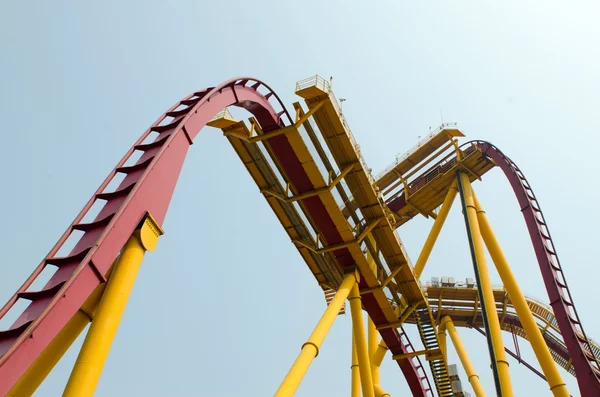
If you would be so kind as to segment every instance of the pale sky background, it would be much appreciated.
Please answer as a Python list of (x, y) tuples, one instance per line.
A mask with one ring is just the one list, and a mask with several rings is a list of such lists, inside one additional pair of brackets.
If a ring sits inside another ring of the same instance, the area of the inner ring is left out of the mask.
[[(598, 4), (578, 2), (384, 1), (308, 1), (218, 2), (103, 1), (3, 2), (0, 9), (0, 107), (3, 175), (0, 280), (0, 300), (4, 303), (42, 259), (125, 151), (161, 113), (186, 94), (238, 75), (252, 75), (270, 84), (291, 109), (296, 81), (314, 75), (333, 76), (336, 96), (347, 98), (343, 109), (369, 166), (377, 173), (442, 120), (458, 122), (468, 138), (490, 140), (512, 158), (528, 177), (544, 210), (587, 334), (600, 339), (595, 288), (600, 277), (595, 250), (597, 246), (598, 148), (597, 117), (600, 101)], [(274, 393), (325, 308), (322, 292), (227, 141), (216, 130), (206, 129), (191, 149), (172, 202), (157, 251), (146, 257), (97, 390), (96, 396), (268, 396)], [(474, 185), (525, 293), (548, 300), (517, 204), (500, 170), (495, 169)], [(348, 396), (350, 387), (350, 317), (340, 316), (296, 395), (300, 396)], [(455, 206), (423, 276), (424, 281), (436, 276), (472, 277), (472, 269), (459, 204)], [(485, 339), (472, 330), (459, 329), (489, 395), (494, 395)], [(510, 358), (515, 396), (550, 395), (544, 382)], [(35, 395), (60, 396), (76, 356), (81, 337)], [(418, 218), (398, 231), (415, 261), (432, 221)], [(394, 397), (409, 395), (399, 368), (388, 356), (382, 370), (382, 386)], [(573, 396), (579, 395), (574, 378), (562, 371)], [(520, 343), (526, 357), (538, 368), (530, 349)], [(452, 347), (449, 362), (459, 363)], [(413, 343), (420, 344), (412, 326)], [(493, 283), (500, 283), (494, 270)], [(470, 389), (463, 371), (463, 384)]]

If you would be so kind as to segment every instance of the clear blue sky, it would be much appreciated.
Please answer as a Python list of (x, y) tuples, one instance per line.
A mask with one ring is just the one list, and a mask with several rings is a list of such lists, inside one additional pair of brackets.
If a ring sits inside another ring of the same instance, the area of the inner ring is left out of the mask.
[[(308, 0), (301, 2), (161, 2), (157, 1), (51, 2), (4, 2), (0, 7), (0, 106), (3, 179), (0, 278), (0, 299), (3, 303), (39, 263), (123, 153), (162, 112), (186, 94), (237, 75), (252, 75), (269, 83), (291, 108), (295, 81), (316, 74), (333, 77), (336, 96), (347, 98), (343, 109), (366, 158), (375, 174), (443, 119), (458, 122), (469, 138), (490, 140), (512, 157), (527, 175), (541, 201), (587, 334), (600, 338), (600, 327), (594, 290), (600, 276), (595, 249), (597, 244), (598, 148), (597, 117), (600, 101), (598, 6), (592, 3), (547, 1), (487, 3), (473, 1), (451, 2), (325, 2)], [(216, 130), (207, 129), (192, 147), (177, 188), (157, 251), (147, 255), (98, 388), (96, 396), (272, 396), (325, 306), (320, 289), (231, 148)], [(525, 293), (548, 300), (515, 199), (498, 169), (475, 186)], [(348, 396), (350, 383), (350, 318), (340, 317), (296, 395), (301, 396)], [(456, 205), (422, 279), (449, 274), (463, 280), (472, 273), (461, 215)], [(461, 331), (488, 393), (494, 394), (484, 339), (468, 329)], [(549, 394), (544, 383), (511, 359), (511, 371), (517, 396)], [(72, 348), (38, 392), (39, 396), (59, 396), (77, 354)], [(420, 218), (399, 231), (414, 261), (431, 223)], [(383, 366), (382, 384), (394, 397), (406, 395), (408, 389), (396, 365), (388, 358)], [(574, 378), (565, 374), (572, 395), (579, 395)], [(532, 353), (521, 344), (533, 363)], [(451, 348), (451, 362), (458, 362)]]

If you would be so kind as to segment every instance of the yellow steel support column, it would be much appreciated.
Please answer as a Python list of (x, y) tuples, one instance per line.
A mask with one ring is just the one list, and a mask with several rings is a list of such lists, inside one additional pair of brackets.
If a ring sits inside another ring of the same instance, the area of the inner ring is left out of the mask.
[(437, 334), (439, 347), (445, 360), (447, 360), (447, 340), (446, 335), (445, 328), (441, 326), (441, 323), (438, 327)]
[(106, 284), (102, 283), (95, 289), (82, 306), (57, 335), (48, 345), (8, 393), (7, 397), (31, 397), (47, 376), (69, 348), (85, 328), (92, 318), (98, 304), (105, 289)]
[(385, 391), (379, 384), (375, 384), (374, 387), (374, 389), (375, 397), (391, 397), (390, 394)]
[[(378, 347), (378, 340), (379, 334), (373, 321), (372, 321), (370, 317), (368, 319), (368, 330), (367, 334), (368, 344), (368, 351), (369, 357), (372, 357)], [(375, 384), (380, 384), (380, 375), (379, 366), (375, 366), (371, 360), (371, 370), (373, 382)]]
[(358, 278), (358, 273), (354, 272), (346, 275), (336, 294), (329, 304), (310, 337), (307, 342), (303, 344), (300, 354), (295, 361), (275, 394), (275, 397), (282, 397), (293, 396), (314, 358), (318, 355), (320, 347), (336, 318), (341, 308), (353, 287), (357, 286)]
[(435, 243), (440, 233), (458, 191), (456, 182), (454, 182), (449, 189), (439, 213), (436, 218), (424, 245), (418, 258), (413, 270), (413, 271), (417, 280), (421, 275)]
[(445, 336), (445, 330), (447, 329), (450, 335), (453, 344), (458, 355), (476, 396), (477, 397), (485, 397), (486, 395), (481, 384), (479, 377), (474, 369), (464, 346), (450, 317), (444, 316), (439, 327)]
[(355, 341), (357, 352), (363, 397), (374, 397), (374, 389), (371, 371), (370, 359), (368, 352), (363, 317), (361, 299), (357, 283), (355, 284), (351, 290), (349, 298)]
[(488, 332), (488, 344), (497, 393), (499, 397), (513, 397), (513, 393), (509, 370), (509, 366), (504, 349), (500, 325), (497, 313), (489, 274), (487, 266), (483, 242), (480, 233), (471, 185), (467, 174), (463, 172), (458, 172), (458, 186), (461, 194), (461, 198), (474, 269), (481, 301), (482, 311), (485, 328)]
[(473, 194), (474, 200), (477, 211), (477, 218), (479, 222), (481, 234), (506, 290), (514, 308), (527, 335), (528, 339), (541, 367), (543, 372), (547, 379), (550, 389), (554, 396), (568, 397), (569, 395), (566, 385), (559, 372), (546, 343), (513, 273), (508, 262), (492, 229), (486, 214), (474, 193)]
[(162, 232), (160, 228), (151, 217), (147, 216), (143, 221), (140, 228), (136, 230), (126, 243), (122, 250), (113, 270), (103, 295), (97, 308), (96, 313), (75, 364), (64, 392), (63, 397), (89, 397), (93, 395), (120, 321), (146, 251), (153, 251)]
[(370, 359), (371, 361), (371, 365), (375, 366), (380, 367), (384, 357), (388, 350), (388, 348), (384, 340), (382, 339), (379, 344), (375, 352), (371, 355)]
[(354, 333), (354, 329), (352, 332), (352, 353), (351, 376), (351, 397), (361, 397), (361, 393), (360, 374), (356, 347)]
[[(374, 352), (370, 355), (370, 359), (371, 367), (377, 370), (379, 376), (379, 370), (384, 357), (388, 349), (387, 345), (382, 338)], [(380, 379), (378, 377), (377, 383), (375, 380), (373, 381), (374, 385), (375, 396), (378, 397), (389, 396), (389, 394), (381, 387), (380, 383)]]

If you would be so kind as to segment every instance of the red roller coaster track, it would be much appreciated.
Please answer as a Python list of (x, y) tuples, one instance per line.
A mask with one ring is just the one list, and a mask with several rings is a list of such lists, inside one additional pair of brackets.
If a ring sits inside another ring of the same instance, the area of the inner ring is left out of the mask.
[[(253, 78), (244, 77), (226, 81), (218, 86), (197, 92), (178, 102), (157, 120), (138, 140), (109, 175), (43, 261), (0, 311), (1, 320), (20, 298), (32, 301), (9, 329), (0, 332), (0, 394), (4, 396), (82, 305), (98, 284), (106, 281), (105, 276), (115, 258), (146, 213), (151, 213), (160, 226), (163, 222), (186, 154), (195, 137), (208, 121), (221, 110), (232, 105), (244, 108), (255, 116), (265, 134), (283, 127), (282, 115), (292, 121), (281, 100), (267, 85)], [(280, 134), (267, 140), (289, 180), (300, 194), (314, 189), (286, 137)], [(330, 244), (342, 243), (341, 238), (319, 197), (311, 197), (304, 200), (304, 205), (315, 220), (316, 226)], [(414, 396), (425, 396), (432, 390), (428, 379), (418, 372), (418, 363), (411, 359), (397, 361)], [(385, 329), (380, 332), (393, 355), (407, 353), (408, 341), (404, 342), (396, 329)], [(45, 267), (50, 265), (57, 266), (57, 271), (40, 291), (27, 291)], [(362, 298), (365, 308), (375, 323), (386, 321), (372, 295), (367, 295)], [(65, 258), (55, 256), (74, 230), (85, 232), (72, 250)], [(103, 208), (91, 223), (80, 223), (97, 200), (105, 201)], [(334, 253), (341, 266), (352, 266), (354, 261), (346, 249), (340, 249)], [(117, 173), (126, 174), (125, 178), (113, 193), (104, 191)], [(142, 151), (142, 155), (134, 165), (125, 165), (134, 151)], [(145, 142), (153, 131), (159, 134), (152, 142)], [(278, 113), (270, 101), (282, 109)], [(268, 92), (264, 94), (259, 91), (261, 87)]]
[(523, 174), (513, 161), (502, 153), (498, 148), (487, 142), (477, 142), (477, 147), (500, 167), (509, 181), (521, 208), (534, 249), (536, 256), (554, 314), (558, 322), (562, 336), (569, 352), (574, 367), (580, 390), (583, 396), (600, 396), (600, 367), (584, 331), (568, 288), (566, 278), (563, 271), (547, 224), (538, 201), (529, 183)]

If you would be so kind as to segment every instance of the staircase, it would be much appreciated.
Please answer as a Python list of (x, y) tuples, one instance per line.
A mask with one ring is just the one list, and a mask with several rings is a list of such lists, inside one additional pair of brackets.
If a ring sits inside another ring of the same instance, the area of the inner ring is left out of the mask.
[(427, 360), (434, 378), (434, 382), (439, 396), (444, 397), (448, 396), (450, 397), (454, 395), (451, 383), (448, 374), (448, 370), (437, 340), (435, 328), (432, 323), (427, 306), (423, 306), (415, 310), (414, 315), (422, 342), (428, 352), (426, 355)]
[[(324, 293), (327, 305), (328, 306), (335, 296), (337, 291), (337, 290), (329, 288), (323, 291)], [(346, 313), (346, 306), (344, 302), (344, 304), (337, 315), (342, 315)]]

